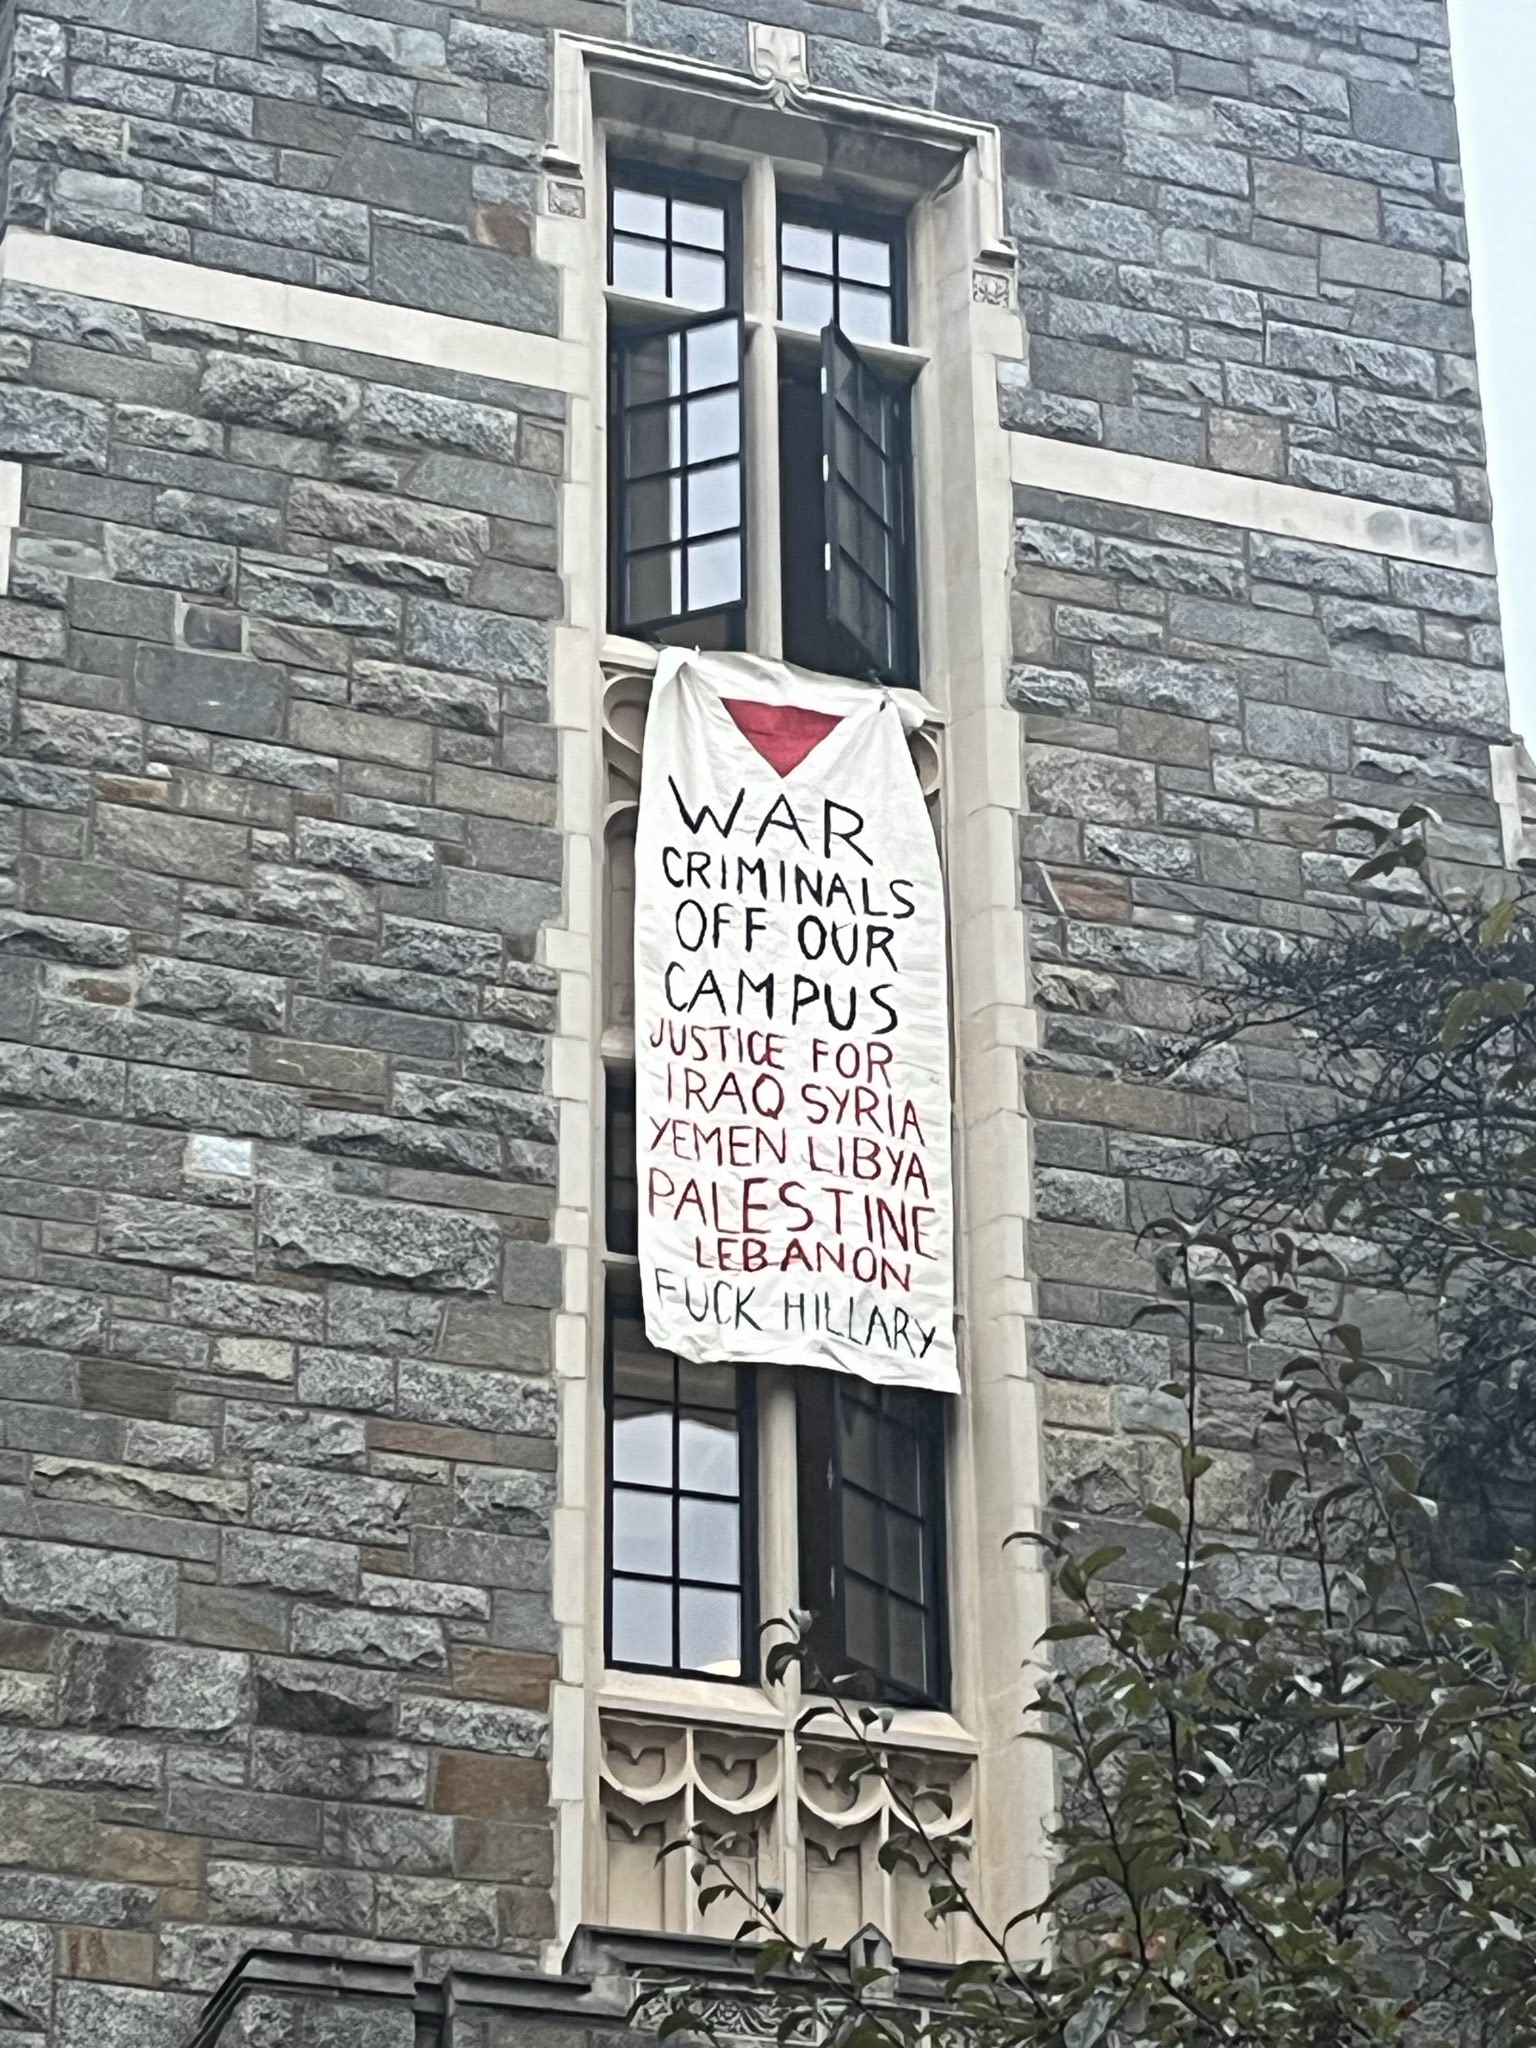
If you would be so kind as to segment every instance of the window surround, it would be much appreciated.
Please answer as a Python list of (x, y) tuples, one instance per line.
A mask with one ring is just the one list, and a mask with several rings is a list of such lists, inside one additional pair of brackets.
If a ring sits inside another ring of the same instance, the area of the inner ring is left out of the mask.
[[(916, 379), (914, 437), (927, 525), (918, 580), (928, 783), (942, 762), (957, 1036), (957, 1164), (965, 1399), (950, 1450), (950, 1541), (954, 1612), (954, 1711), (898, 1709), (892, 1747), (976, 1762), (977, 1877), (983, 1898), (1016, 1899), (1043, 1872), (1043, 1841), (1015, 1824), (1020, 1811), (1049, 1815), (1050, 1770), (1019, 1737), (1020, 1699), (1012, 1684), (989, 1693), (977, 1646), (1017, 1669), (1047, 1618), (1043, 1576), (1024, 1545), (1001, 1551), (1001, 1536), (1032, 1519), (1039, 1502), (1036, 1399), (1023, 1364), (1023, 1317), (1029, 1305), (1021, 1238), (1028, 1151), (1017, 1089), (1017, 1049), (1030, 1041), (1015, 855), (1015, 818), (1023, 803), (1016, 723), (1004, 704), (1011, 501), (1006, 442), (996, 416), (995, 361), (1023, 353), (1002, 226), (1001, 153), (995, 129), (807, 88), (798, 32), (749, 24), (756, 77), (562, 33), (555, 37), (554, 117), (537, 251), (562, 271), (562, 335), (596, 371), (586, 389), (572, 392), (572, 463), (561, 506), (569, 623), (557, 628), (553, 704), (561, 734), (560, 799), (568, 840), (566, 929), (550, 934), (546, 956), (561, 972), (561, 1023), (551, 1081), (563, 1107), (556, 1237), (567, 1248), (567, 1295), (555, 1329), (563, 1446), (554, 1550), (561, 1670), (553, 1701), (552, 1794), (558, 1813), (558, 1948), (579, 1920), (601, 1915), (599, 1781), (603, 1716), (620, 1713), (783, 1738), (801, 1705), (792, 1685), (767, 1688), (602, 1669), (601, 1252), (601, 1061), (627, 1056), (629, 1033), (601, 1026), (602, 832), (625, 812), (655, 649), (605, 633), (605, 159), (641, 130), (693, 138), (673, 154), (702, 171), (737, 165), (776, 250), (776, 190), (765, 156), (802, 193), (820, 177), (861, 180), (877, 210), (910, 212), (912, 346), (867, 348), (907, 377), (931, 361), (941, 374)], [(764, 1514), (762, 1612), (771, 1613), (794, 1554), (793, 1501)], [(746, 280), (748, 325), (789, 350), (806, 339), (776, 319), (776, 266)], [(778, 589), (755, 577), (757, 602), (776, 617)], [(759, 522), (772, 535), (777, 520), (758, 492)], [(749, 445), (767, 446), (749, 411)]]

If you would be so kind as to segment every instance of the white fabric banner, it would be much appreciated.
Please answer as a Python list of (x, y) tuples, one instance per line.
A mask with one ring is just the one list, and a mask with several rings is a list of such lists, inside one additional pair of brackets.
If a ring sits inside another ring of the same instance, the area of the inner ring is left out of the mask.
[(955, 1392), (950, 1056), (943, 895), (935, 838), (906, 742), (904, 721), (922, 710), (874, 687), (813, 682), (753, 657), (666, 650), (658, 668), (645, 735), (636, 853), (635, 980), (639, 1242), (646, 1330), (652, 1344), (692, 1361), (772, 1362), (837, 1368), (876, 1382)]

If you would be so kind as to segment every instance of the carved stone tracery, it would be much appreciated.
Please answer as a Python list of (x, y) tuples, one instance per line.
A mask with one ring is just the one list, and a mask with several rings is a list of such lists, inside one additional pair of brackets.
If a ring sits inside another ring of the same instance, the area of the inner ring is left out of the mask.
[(954, 1955), (955, 1923), (927, 1920), (931, 1883), (948, 1869), (965, 1877), (972, 1833), (973, 1758), (885, 1741), (882, 1770), (870, 1769), (853, 1740), (795, 1736), (792, 1727), (732, 1725), (606, 1708), (601, 1713), (601, 1787), (608, 1924), (687, 1934), (735, 1935), (749, 1910), (739, 1896), (720, 1898), (701, 1910), (686, 1851), (660, 1857), (663, 1850), (700, 1829), (713, 1840), (726, 1871), (749, 1899), (767, 1891), (781, 1895), (780, 1920), (795, 1940), (823, 1937), (836, 1948), (867, 1924), (887, 1930), (898, 1955), (947, 1963)]

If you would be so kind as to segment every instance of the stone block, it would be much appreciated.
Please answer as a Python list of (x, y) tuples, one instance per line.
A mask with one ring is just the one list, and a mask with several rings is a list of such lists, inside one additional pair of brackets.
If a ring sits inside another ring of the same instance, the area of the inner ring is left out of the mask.
[(1292, 163), (1261, 161), (1254, 166), (1254, 207), (1259, 216), (1373, 241), (1378, 237), (1380, 226), (1379, 196), (1374, 187), (1359, 180), (1344, 178)]
[(403, 834), (381, 831), (320, 819), (305, 819), (299, 823), (295, 844), (296, 858), (315, 867), (333, 869), (372, 881), (414, 887), (429, 886), (438, 868), (435, 847)]
[(106, 1255), (127, 1261), (237, 1275), (248, 1272), (251, 1264), (251, 1227), (247, 1213), (228, 1213), (188, 1203), (157, 1201), (126, 1195), (108, 1195), (102, 1207), (99, 1244)]
[(324, 439), (336, 439), (349, 431), (360, 409), (361, 391), (355, 381), (288, 362), (216, 352), (209, 354), (199, 385), (199, 405), (211, 418)]
[(97, 400), (6, 383), (0, 385), (0, 455), (101, 473), (108, 468), (109, 409)]
[[(435, 1424), (448, 1424), (496, 1433), (525, 1435), (552, 1439), (555, 1431), (556, 1392), (547, 1380), (529, 1379), (505, 1372), (483, 1371), (461, 1366), (402, 1358), (398, 1368), (398, 1415)], [(458, 1577), (450, 1571), (437, 1576)]]
[(180, 1736), (217, 1736), (231, 1732), (248, 1721), (253, 1703), (248, 1658), (225, 1651), (77, 1636), (66, 1640), (60, 1676), (60, 1714), (64, 1724), (108, 1732), (166, 1730)]
[(283, 1465), (254, 1465), (250, 1481), (250, 1517), (253, 1527), (317, 1536), (344, 1542), (396, 1545), (405, 1541), (410, 1489), (396, 1482), (361, 1475)]
[(473, 1216), (273, 1187), (262, 1191), (258, 1211), (260, 1244), (282, 1267), (386, 1279), (401, 1284), (443, 1291), (486, 1292), (494, 1284), (500, 1247), (499, 1233)]
[[(394, 1680), (386, 1673), (278, 1658), (257, 1658), (255, 1666), (256, 1721), (260, 1726), (297, 1735), (317, 1735), (354, 1739), (386, 1736), (394, 1731)], [(314, 1796), (347, 1796), (346, 1791), (317, 1790), (318, 1783), (335, 1780), (333, 1771), (326, 1771), (323, 1778), (291, 1771), (258, 1775), (258, 1781), (273, 1789), (304, 1792)], [(367, 1776), (371, 1769), (366, 1757), (359, 1757), (355, 1775)]]
[(400, 1700), (399, 1712), (401, 1738), (456, 1750), (482, 1751), (496, 1757), (544, 1759), (548, 1748), (548, 1721), (545, 1715), (518, 1708), (444, 1698), (408, 1695)]
[(292, 1648), (295, 1654), (335, 1662), (431, 1672), (443, 1671), (448, 1660), (441, 1622), (417, 1615), (379, 1613), (367, 1608), (334, 1608), (297, 1604), (292, 1615)]
[(0, 1598), (11, 1612), (70, 1625), (120, 1630), (130, 1634), (169, 1637), (175, 1633), (178, 1568), (172, 1561), (80, 1546), (0, 1537)]
[(280, 923), (291, 923), (319, 931), (367, 933), (377, 928), (378, 910), (372, 894), (361, 883), (339, 874), (321, 874), (309, 869), (257, 865), (251, 875), (251, 907), (256, 917)]
[(554, 269), (531, 257), (484, 247), (440, 240), (382, 224), (373, 230), (372, 278), (376, 295), (382, 299), (509, 328), (553, 334), (558, 326), (558, 294)]
[(494, 735), (500, 725), (500, 696), (494, 684), (467, 676), (450, 674), (434, 669), (373, 662), (359, 662), (354, 669), (351, 697), (354, 704), (363, 709), (465, 731)]

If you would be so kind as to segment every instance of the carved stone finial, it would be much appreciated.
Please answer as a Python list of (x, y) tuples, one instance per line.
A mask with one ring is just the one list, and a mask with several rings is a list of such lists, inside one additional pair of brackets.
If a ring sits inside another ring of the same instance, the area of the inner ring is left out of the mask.
[(749, 58), (752, 75), (773, 87), (773, 98), (780, 103), (809, 89), (806, 38), (803, 31), (779, 25), (749, 21)]

